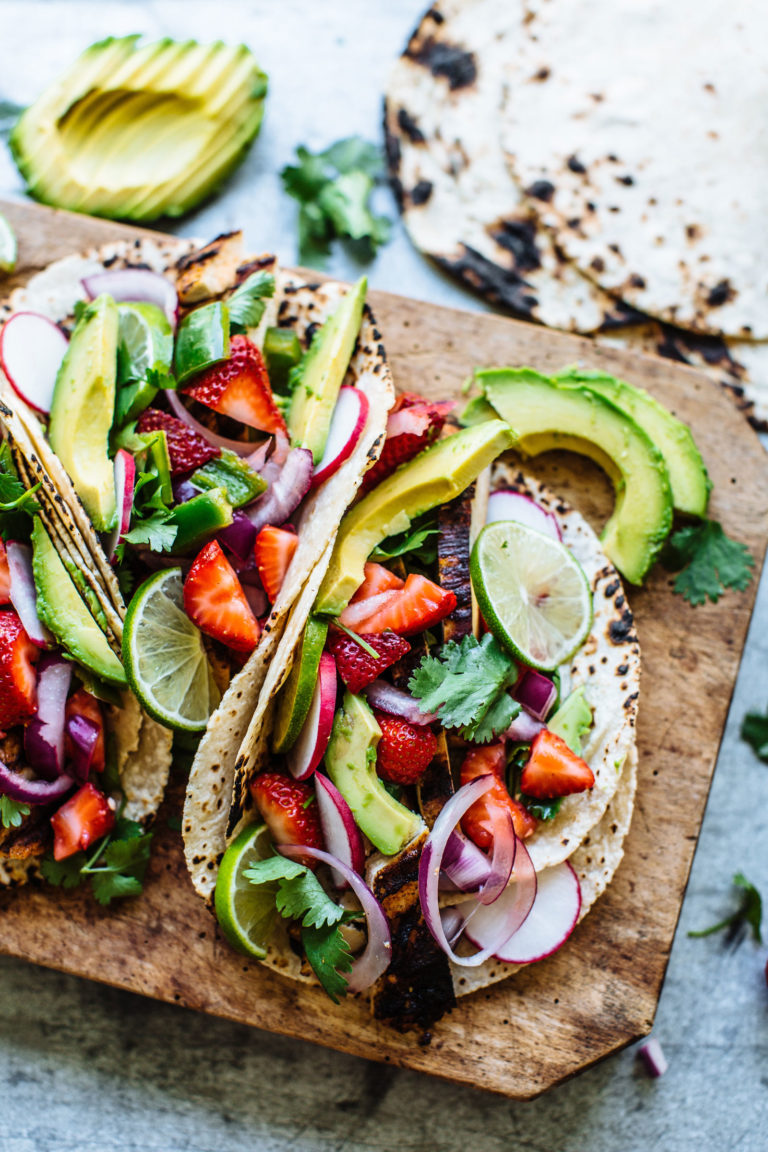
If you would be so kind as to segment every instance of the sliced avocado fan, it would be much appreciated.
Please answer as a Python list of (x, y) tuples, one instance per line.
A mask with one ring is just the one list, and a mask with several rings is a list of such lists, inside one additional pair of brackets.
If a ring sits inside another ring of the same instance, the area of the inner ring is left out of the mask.
[(108, 217), (141, 221), (183, 214), (208, 197), (241, 160), (260, 128), (268, 82), (247, 46), (166, 39), (140, 46), (138, 36), (107, 39), (93, 45), (21, 115), (10, 138), (12, 154), (32, 197), (57, 207)]

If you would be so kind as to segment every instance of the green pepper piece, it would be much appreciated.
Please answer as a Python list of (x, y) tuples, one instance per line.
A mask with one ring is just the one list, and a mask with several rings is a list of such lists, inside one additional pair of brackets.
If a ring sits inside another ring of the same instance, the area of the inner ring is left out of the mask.
[(286, 390), (290, 371), (300, 360), (302, 356), (302, 349), (296, 333), (291, 329), (286, 329), (271, 327), (266, 330), (263, 347), (263, 352), (270, 383), (273, 389)]
[(224, 490), (219, 487), (196, 496), (172, 509), (171, 517), (168, 522), (177, 526), (177, 533), (172, 550), (173, 554), (182, 554), (196, 548), (216, 532), (232, 523), (233, 510)]
[(267, 486), (266, 482), (247, 462), (232, 451), (224, 449), (219, 457), (209, 461), (192, 474), (191, 483), (200, 489), (207, 490), (223, 488), (230, 503), (236, 508), (246, 505), (264, 492)]
[(217, 363), (227, 359), (230, 349), (229, 322), (228, 310), (225, 304), (219, 301), (200, 307), (189, 313), (180, 324), (177, 332), (174, 361), (174, 374), (178, 383), (182, 384), (192, 376)]

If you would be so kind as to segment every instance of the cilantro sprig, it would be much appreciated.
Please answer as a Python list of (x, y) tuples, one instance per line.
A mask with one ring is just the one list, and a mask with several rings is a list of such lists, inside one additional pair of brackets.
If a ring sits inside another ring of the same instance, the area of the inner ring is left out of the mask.
[(750, 930), (754, 941), (762, 944), (762, 898), (756, 887), (740, 872), (733, 876), (733, 885), (741, 891), (738, 907), (732, 914), (706, 929), (688, 932), (689, 937), (702, 938), (723, 930), (727, 929), (726, 943), (735, 946), (742, 942), (748, 930)]
[(759, 759), (768, 762), (768, 714), (764, 715), (756, 712), (749, 712), (743, 719), (740, 732), (741, 739), (750, 744)]
[(3, 793), (0, 797), (0, 824), (4, 829), (20, 827), (23, 817), (27, 816), (31, 810), (29, 805), (15, 800)]
[(437, 656), (426, 655), (409, 680), (409, 692), (419, 700), (424, 711), (437, 713), (444, 727), (457, 728), (465, 739), (478, 743), (486, 743), (507, 729), (520, 710), (520, 705), (510, 697), (507, 691), (518, 679), (518, 670), (515, 661), (501, 647), (489, 632), (479, 641), (472, 635), (465, 636), (459, 643), (451, 642), (445, 645)]
[(754, 559), (745, 545), (728, 537), (718, 521), (704, 520), (697, 524), (685, 526), (671, 535), (662, 553), (662, 562), (667, 569), (678, 573), (674, 582), (674, 591), (695, 606), (704, 604), (708, 599), (715, 604), (727, 587), (744, 591), (753, 577)]
[(372, 552), (370, 559), (374, 561), (386, 561), (409, 554), (409, 564), (417, 563), (428, 571), (437, 561), (437, 537), (439, 533), (436, 510), (432, 510), (413, 522), (407, 531), (385, 538)]
[(249, 328), (257, 327), (262, 318), (266, 307), (265, 298), (274, 296), (275, 288), (275, 277), (270, 273), (263, 270), (252, 274), (227, 300), (227, 306), (231, 333), (243, 333)]
[(0, 534), (4, 540), (15, 539), (25, 540), (29, 538), (31, 523), (30, 517), (40, 509), (35, 494), (40, 486), (39, 482), (28, 490), (19, 478), (14, 464), (9, 443), (3, 442), (0, 446)]
[(42, 862), (41, 870), (46, 880), (53, 885), (71, 889), (90, 879), (94, 897), (102, 905), (109, 905), (112, 900), (140, 894), (143, 889), (144, 876), (149, 862), (152, 833), (145, 833), (139, 823), (118, 816), (113, 831), (100, 844), (90, 858), (83, 851), (59, 861), (47, 856)]

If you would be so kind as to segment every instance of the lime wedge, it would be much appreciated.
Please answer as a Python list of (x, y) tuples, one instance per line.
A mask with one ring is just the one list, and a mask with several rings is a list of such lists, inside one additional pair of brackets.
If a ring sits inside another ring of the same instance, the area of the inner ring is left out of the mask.
[(329, 627), (328, 620), (312, 615), (308, 620), (299, 650), (295, 655), (290, 672), (278, 696), (272, 738), (273, 751), (286, 752), (294, 745), (301, 731), (310, 708), (318, 678), (318, 670)]
[(7, 273), (13, 272), (16, 266), (17, 254), (17, 246), (16, 237), (9, 223), (5, 217), (0, 214), (0, 271)]
[(231, 945), (246, 954), (261, 959), (266, 956), (266, 947), (273, 928), (277, 913), (275, 898), (278, 883), (254, 885), (243, 874), (251, 864), (272, 854), (271, 843), (265, 824), (245, 828), (227, 849), (220, 864), (215, 891), (215, 910), (220, 926)]
[(588, 635), (592, 621), (592, 597), (590, 587), (582, 567), (562, 543), (526, 525), (511, 521), (497, 521), (486, 526), (480, 533), (473, 548), (470, 565), (471, 580), (483, 617), (494, 636), (526, 664), (543, 671), (554, 670), (577, 650)]
[(187, 731), (202, 731), (220, 699), (199, 631), (184, 612), (182, 575), (180, 567), (157, 572), (139, 587), (129, 606), (124, 623), (123, 642), (123, 659), (129, 684), (146, 711), (155, 719), (170, 728)]
[(167, 316), (158, 306), (144, 302), (131, 303), (118, 304), (118, 340), (121, 375), (122, 380), (140, 380), (144, 378), (148, 370), (165, 373), (169, 371), (173, 355), (173, 332)]

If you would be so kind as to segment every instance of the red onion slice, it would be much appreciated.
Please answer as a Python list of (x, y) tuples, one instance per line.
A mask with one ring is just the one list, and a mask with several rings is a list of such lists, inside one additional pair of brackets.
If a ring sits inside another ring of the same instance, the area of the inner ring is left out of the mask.
[[(333, 854), (360, 875), (365, 865), (365, 854), (362, 836), (347, 802), (332, 782), (324, 775), (317, 773), (315, 777), (315, 790), (324, 841)], [(337, 888), (346, 890), (349, 886), (344, 875), (333, 869), (333, 881)]]
[(37, 611), (37, 595), (32, 566), (32, 551), (28, 545), (10, 541), (6, 545), (6, 553), (10, 577), (10, 599), (31, 641), (40, 648), (51, 648), (54, 644), (53, 636), (41, 621)]
[(361, 690), (372, 706), (389, 715), (398, 716), (417, 726), (425, 726), (435, 722), (438, 714), (424, 712), (420, 710), (418, 701), (407, 693), (382, 680), (375, 680)]
[(312, 454), (308, 449), (291, 448), (282, 467), (275, 480), (270, 482), (266, 472), (272, 461), (262, 471), (262, 476), (268, 480), (269, 484), (267, 491), (251, 504), (243, 509), (254, 527), (257, 533), (268, 524), (277, 527), (285, 523), (299, 505), (310, 488), (313, 470)]
[(457, 828), (449, 836), (443, 858), (439, 886), (441, 890), (457, 890), (467, 893), (476, 891), (487, 882), (491, 869), (491, 862), (486, 854)]
[(73, 758), (72, 765), (76, 778), (82, 783), (86, 782), (90, 773), (96, 747), (101, 731), (100, 725), (87, 717), (79, 714), (72, 714), (66, 722), (66, 730), (72, 743)]
[(541, 673), (534, 669), (528, 669), (513, 690), (513, 696), (534, 718), (541, 721), (545, 720), (553, 705), (557, 696), (557, 690), (553, 682)]
[(511, 881), (498, 900), (491, 905), (484, 905), (477, 900), (468, 900), (456, 906), (465, 918), (465, 933), (468, 939), (484, 950), (491, 946), (493, 955), (506, 954), (506, 949), (511, 939), (525, 922), (535, 902), (537, 890), (537, 877), (529, 854), (522, 841), (518, 841), (518, 849)]
[(662, 1076), (668, 1070), (668, 1063), (659, 1041), (655, 1038), (652, 1038), (640, 1045), (637, 1051), (649, 1075), (654, 1078)]
[(193, 430), (203, 437), (210, 444), (221, 449), (226, 449), (234, 452), (243, 457), (250, 457), (264, 445), (255, 446), (253, 441), (246, 442), (224, 437), (212, 431), (194, 417), (180, 399), (176, 391), (171, 389), (166, 389), (165, 395), (174, 414)]
[(324, 863), (344, 876), (360, 902), (366, 919), (368, 937), (366, 947), (354, 962), (348, 978), (348, 991), (361, 992), (368, 988), (386, 971), (391, 959), (391, 939), (389, 927), (384, 912), (370, 889), (356, 872), (336, 857), (324, 851), (307, 846), (297, 845), (278, 845), (278, 851), (288, 858), (301, 861), (302, 857), (308, 856)]
[(163, 311), (174, 328), (178, 317), (178, 298), (175, 288), (165, 276), (149, 269), (128, 267), (111, 269), (84, 277), (81, 282), (90, 300), (104, 293), (108, 294), (117, 302), (144, 302), (154, 304)]
[(38, 709), (26, 728), (24, 734), (24, 747), (30, 765), (37, 774), (47, 780), (55, 780), (64, 769), (64, 736), (66, 703), (71, 680), (72, 664), (58, 656), (45, 656), (40, 659), (37, 668), (37, 693)]
[(536, 735), (546, 726), (540, 721), (535, 719), (526, 712), (522, 710), (504, 733), (504, 737), (514, 742), (527, 743), (533, 740)]
[(74, 779), (66, 775), (61, 775), (52, 781), (27, 779), (0, 760), (0, 794), (6, 795), (19, 802), (31, 804), (47, 804), (64, 796), (77, 784)]
[(234, 509), (232, 522), (218, 532), (216, 538), (229, 549), (230, 549), (239, 560), (246, 561), (250, 559), (252, 555), (257, 532), (247, 515), (241, 509)]

